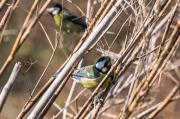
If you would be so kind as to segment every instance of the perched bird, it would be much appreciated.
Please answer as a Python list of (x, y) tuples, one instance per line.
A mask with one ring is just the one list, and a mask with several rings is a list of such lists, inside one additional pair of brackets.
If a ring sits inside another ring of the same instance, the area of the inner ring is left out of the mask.
[[(87, 27), (87, 25), (85, 21), (81, 18), (75, 15), (71, 12), (68, 10), (64, 8), (62, 8), (62, 6), (58, 3), (54, 2), (53, 1), (51, 5), (48, 9), (47, 7), (47, 10), (52, 16), (54, 20), (56, 25), (60, 27), (61, 26), (63, 31), (71, 32), (73, 33), (77, 33), (84, 32)], [(62, 26), (61, 24), (62, 21)]]
[[(76, 70), (72, 73), (71, 78), (77, 82), (77, 83), (81, 83), (83, 87), (88, 89), (92, 91), (96, 90), (95, 89), (104, 77), (108, 72), (110, 69), (112, 64), (111, 63), (111, 58), (108, 56), (102, 56), (96, 63), (95, 65), (91, 65), (84, 67), (81, 68)], [(112, 80), (113, 78), (113, 76), (109, 77), (107, 81), (105, 83), (101, 88), (103, 90), (105, 89)], [(57, 73), (52, 76), (55, 77), (56, 77), (60, 74), (58, 73)]]

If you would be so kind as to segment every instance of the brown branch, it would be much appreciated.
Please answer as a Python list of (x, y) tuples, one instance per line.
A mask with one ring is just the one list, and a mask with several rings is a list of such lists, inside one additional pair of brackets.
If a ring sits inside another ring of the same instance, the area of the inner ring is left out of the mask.
[[(144, 95), (145, 94), (147, 93), (150, 87), (149, 86), (149, 85), (153, 80), (155, 77), (155, 75), (158, 75), (157, 70), (158, 72), (160, 67), (161, 67), (164, 60), (168, 55), (167, 51), (168, 52), (173, 48), (171, 48), (179, 36), (180, 26), (180, 22), (178, 22), (168, 42), (160, 56), (160, 57), (154, 65), (152, 70), (149, 74), (147, 78), (144, 78), (145, 80), (141, 88), (140, 87), (140, 85), (137, 89), (139, 90), (140, 89), (140, 91), (135, 91), (139, 93), (134, 97), (134, 101), (132, 103), (126, 111), (127, 113), (123, 115), (124, 119), (125, 119), (129, 117), (132, 113), (135, 108), (140, 100)], [(118, 119), (122, 116), (121, 114), (123, 113), (120, 113), (117, 118)]]
[(2, 42), (3, 36), (9, 22), (11, 18), (13, 12), (16, 7), (14, 6), (20, 1), (14, 0), (13, 0), (12, 4), (9, 6), (1, 21), (0, 24), (1, 35), (0, 40), (0, 44)]
[(148, 117), (147, 119), (152, 119), (164, 108), (165, 108), (166, 105), (169, 104), (169, 103), (172, 99), (174, 95), (175, 95), (178, 90), (180, 85), (178, 83), (172, 90), (168, 96), (166, 98), (161, 104), (162, 105), (158, 106), (158, 108), (151, 113)]
[(7, 0), (1, 0), (0, 5), (0, 11), (4, 5), (5, 4)]
[(170, 28), (170, 26), (174, 17), (177, 10), (177, 4), (175, 8), (174, 6), (174, 9), (173, 9), (171, 17), (169, 18), (167, 23), (166, 26), (162, 39), (160, 47), (158, 52), (158, 56), (159, 58), (161, 51), (162, 53), (162, 48), (165, 43), (166, 38), (169, 30)]
[(91, 119), (93, 119), (97, 118), (97, 116), (99, 112), (103, 105), (100, 103), (103, 103), (104, 105), (105, 99), (107, 96), (114, 82), (110, 82), (112, 83), (109, 83), (108, 87), (106, 89), (103, 93), (104, 94), (100, 94), (103, 95), (99, 98), (100, 99), (98, 100), (102, 102), (99, 102), (96, 106), (95, 108), (94, 106), (95, 110), (92, 116), (91, 115)]
[(104, 17), (109, 11), (116, 1), (117, 0), (112, 0), (107, 4), (102, 4), (102, 8), (104, 9), (102, 14), (96, 23), (95, 27), (101, 22)]
[[(12, 49), (11, 52), (6, 61), (3, 65), (0, 71), (0, 78), (4, 72), (14, 58), (17, 52), (21, 46), (28, 36), (32, 30), (32, 29), (38, 21), (38, 20), (41, 16), (45, 10), (48, 5), (49, 5), (52, 0), (48, 0), (41, 9), (38, 14), (33, 20), (29, 26), (26, 30), (25, 32), (25, 27), (31, 16), (36, 7), (36, 6), (39, 1), (38, 0), (34, 0), (36, 1), (34, 2), (28, 15), (26, 18), (25, 23), (24, 21), (23, 27), (22, 27), (20, 32)], [(24, 36), (23, 34), (24, 32)]]

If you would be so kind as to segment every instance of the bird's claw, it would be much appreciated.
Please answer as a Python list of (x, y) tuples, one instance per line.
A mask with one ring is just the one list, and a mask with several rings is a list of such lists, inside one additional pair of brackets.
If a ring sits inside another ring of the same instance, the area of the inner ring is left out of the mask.
[(98, 98), (97, 101), (103, 108), (104, 103), (103, 100), (102, 100)]

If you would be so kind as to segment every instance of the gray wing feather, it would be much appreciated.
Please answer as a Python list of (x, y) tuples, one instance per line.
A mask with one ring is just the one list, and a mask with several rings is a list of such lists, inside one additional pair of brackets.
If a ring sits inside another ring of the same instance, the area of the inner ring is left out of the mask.
[[(82, 68), (75, 70), (72, 74), (72, 76), (76, 76), (90, 78), (88, 77), (87, 76), (87, 75), (85, 71), (83, 71), (87, 68), (86, 67), (82, 67)], [(61, 72), (58, 72), (56, 73), (51, 77), (57, 77), (60, 73)]]
[(81, 25), (85, 30), (87, 28), (87, 24), (86, 23), (83, 19), (72, 14), (73, 13), (64, 12), (63, 15), (64, 18), (70, 22), (72, 22), (76, 24)]
[(100, 76), (99, 72), (98, 72), (93, 68), (92, 72), (91, 73), (87, 72), (86, 73), (86, 69), (93, 66), (94, 65), (90, 65), (90, 66), (83, 67), (78, 69), (74, 71), (71, 77), (74, 78), (76, 77), (77, 79), (77, 77), (82, 78), (82, 77), (85, 78), (91, 79), (98, 78)]
[(89, 78), (94, 78), (95, 76), (94, 75), (90, 75), (88, 74), (90, 73), (86, 72), (86, 68), (90, 67), (88, 66), (84, 67), (83, 67), (75, 70), (72, 74), (72, 76), (75, 76)]
[[(80, 68), (76, 70), (72, 73), (71, 78), (77, 82), (78, 83), (82, 82), (81, 81), (81, 78), (86, 78), (90, 80), (94, 80), (92, 79), (97, 78), (101, 75), (96, 71), (95, 72), (95, 68), (92, 73), (91, 71), (91, 74), (87, 72), (86, 73), (86, 68), (92, 67), (92, 65), (90, 66), (88, 66)], [(56, 72), (53, 76), (53, 77), (57, 77), (59, 75), (59, 71), (57, 74)]]

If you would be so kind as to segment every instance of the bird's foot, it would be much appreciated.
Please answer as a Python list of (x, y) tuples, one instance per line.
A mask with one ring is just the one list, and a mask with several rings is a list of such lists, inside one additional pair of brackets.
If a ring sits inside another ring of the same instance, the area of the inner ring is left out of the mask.
[(97, 101), (103, 108), (104, 103), (103, 100), (102, 100), (98, 98)]

